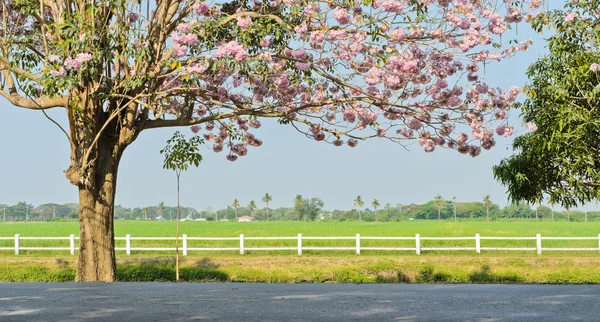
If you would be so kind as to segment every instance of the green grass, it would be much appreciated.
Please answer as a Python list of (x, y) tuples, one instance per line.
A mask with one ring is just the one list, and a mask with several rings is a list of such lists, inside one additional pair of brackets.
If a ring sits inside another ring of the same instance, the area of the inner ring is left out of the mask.
[[(405, 236), (412, 237), (418, 233), (423, 237), (474, 236), (477, 232), (484, 236), (535, 236), (538, 232), (543, 236), (575, 236), (595, 237), (600, 233), (600, 222), (579, 223), (557, 222), (458, 222), (415, 221), (394, 223), (328, 222), (256, 222), (246, 223), (224, 222), (181, 222), (181, 233), (192, 237), (238, 237), (241, 233), (248, 237), (271, 236), (296, 236), (301, 233), (305, 236), (354, 236), (359, 233), (363, 236)], [(22, 236), (61, 236), (66, 237), (70, 234), (78, 234), (78, 222), (52, 222), (48, 223), (0, 223), (0, 236), (11, 237), (18, 233)], [(135, 237), (156, 237), (160, 236), (173, 237), (175, 229), (175, 222), (115, 221), (115, 237), (123, 237), (128, 233)], [(476, 256), (537, 256), (534, 251), (518, 252), (483, 251), (481, 255), (477, 255), (474, 251), (435, 251), (425, 252), (420, 256), (472, 255)], [(543, 241), (543, 247), (575, 247), (598, 248), (598, 240), (574, 241)], [(414, 241), (361, 240), (361, 247), (414, 247)], [(482, 240), (482, 247), (535, 247), (535, 240), (517, 241), (490, 241)], [(474, 247), (474, 240), (464, 241), (422, 241), (422, 247)], [(239, 241), (189, 241), (188, 247), (238, 247)], [(289, 246), (296, 247), (296, 240), (280, 241), (254, 241), (246, 240), (245, 247)], [(354, 247), (354, 240), (327, 241), (303, 240), (303, 246), (335, 246)], [(44, 241), (22, 240), (20, 246), (68, 246), (68, 241)], [(553, 257), (562, 256), (586, 256), (597, 257), (600, 252), (588, 251), (584, 252), (545, 252), (543, 256)], [(171, 247), (174, 242), (164, 241), (132, 241), (132, 247)], [(330, 256), (356, 256), (352, 251), (305, 251), (305, 255)], [(363, 251), (362, 256), (379, 255), (417, 256), (409, 251), (393, 252), (375, 251)], [(251, 256), (290, 255), (292, 251), (273, 251), (267, 252), (255, 251), (246, 253)], [(39, 256), (64, 255), (66, 252), (23, 251), (23, 256)], [(225, 256), (235, 255), (237, 251), (221, 252), (190, 252), (190, 255)], [(135, 252), (135, 255), (150, 256), (168, 255), (168, 252)], [(0, 247), (12, 247), (13, 240), (0, 241)], [(0, 251), (0, 256), (15, 256), (12, 251)], [(124, 241), (117, 241), (117, 247), (124, 247)], [(127, 256), (122, 252), (118, 252), (118, 256)]]
[[(447, 257), (427, 257), (423, 258), (387, 256), (373, 257), (313, 257), (279, 256), (270, 258), (262, 257), (222, 257), (210, 258), (194, 256), (182, 259), (180, 275), (182, 281), (199, 282), (324, 283), (450, 283), (557, 284), (600, 284), (600, 275), (597, 271), (600, 259), (594, 258), (511, 258), (507, 257), (479, 258), (455, 256)], [(14, 258), (7, 258), (0, 263), (0, 282), (66, 282), (73, 281), (75, 274), (75, 259), (71, 257), (54, 259), (32, 258), (25, 260)], [(119, 259), (117, 266), (117, 280), (125, 282), (175, 282), (174, 260), (171, 256), (151, 259), (138, 258), (130, 259)]]

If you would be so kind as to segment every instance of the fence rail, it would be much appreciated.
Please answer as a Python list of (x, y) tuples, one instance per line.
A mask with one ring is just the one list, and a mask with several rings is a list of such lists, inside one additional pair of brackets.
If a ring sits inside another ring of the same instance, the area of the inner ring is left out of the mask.
[[(236, 237), (189, 237), (185, 233), (180, 237), (181, 243), (181, 249), (184, 256), (190, 251), (239, 251), (242, 255), (247, 251), (297, 251), (298, 255), (302, 255), (304, 251), (316, 250), (323, 251), (354, 251), (359, 254), (363, 251), (413, 251), (420, 255), (422, 251), (475, 251), (479, 253), (483, 251), (537, 251), (538, 256), (544, 251), (600, 251), (600, 234), (596, 237), (542, 237), (540, 233), (533, 237), (518, 237), (484, 236), (477, 235), (466, 237), (422, 237), (418, 234), (411, 236), (382, 237), (378, 236), (362, 236), (358, 234), (354, 236), (304, 236), (300, 233), (296, 236), (274, 237), (245, 237), (243, 233)], [(13, 247), (0, 247), (0, 251), (13, 251), (17, 255), (23, 250), (54, 251), (61, 250), (69, 251), (72, 256), (76, 251), (76, 241), (80, 238), (72, 234), (68, 237), (27, 237), (17, 234), (13, 237), (0, 237), (0, 240), (13, 240)], [(132, 241), (175, 241), (177, 237), (133, 237), (129, 233), (124, 237), (115, 237), (115, 240), (125, 241), (125, 247), (114, 247), (119, 251), (125, 251), (128, 256), (133, 251), (175, 251), (175, 247), (132, 247)], [(542, 240), (598, 240), (598, 247), (542, 247)], [(536, 240), (536, 247), (481, 247), (481, 240)], [(413, 240), (415, 247), (361, 247), (361, 240)], [(248, 240), (256, 241), (289, 240), (297, 240), (297, 247), (284, 246), (280, 247), (246, 247), (244, 242)], [(346, 246), (327, 247), (315, 246), (303, 246), (304, 240), (355, 240), (355, 245), (350, 247)], [(21, 246), (21, 242), (30, 240), (68, 240), (70, 245), (61, 247), (37, 247)], [(423, 241), (466, 241), (474, 239), (475, 245), (471, 247), (428, 247), (423, 245)], [(239, 247), (189, 247), (188, 241), (239, 241)]]

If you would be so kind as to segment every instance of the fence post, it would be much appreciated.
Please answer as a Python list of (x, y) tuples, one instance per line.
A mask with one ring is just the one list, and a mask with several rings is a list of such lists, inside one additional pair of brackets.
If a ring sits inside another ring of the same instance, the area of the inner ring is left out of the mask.
[(475, 237), (476, 237), (476, 252), (478, 253), (482, 252), (481, 251), (480, 234), (478, 232)]
[(187, 256), (188, 251), (187, 234), (183, 234), (182, 238), (183, 248), (183, 256)]
[(127, 255), (131, 255), (131, 236), (130, 234), (126, 234), (126, 253)]
[(356, 234), (356, 254), (360, 255), (360, 234)]
[(302, 255), (302, 234), (298, 234), (298, 255)]
[(420, 238), (420, 234), (416, 234), (415, 238), (416, 246), (416, 254), (419, 255), (421, 254), (421, 247)]
[(540, 255), (542, 254), (542, 247), (541, 234), (537, 234), (536, 237), (537, 254)]
[(240, 234), (240, 254), (243, 255), (244, 255), (244, 234)]
[(15, 255), (19, 255), (19, 236), (20, 236), (19, 234), (15, 234), (14, 246), (15, 248)]
[(70, 234), (70, 254), (73, 255), (75, 254), (75, 236), (74, 234)]

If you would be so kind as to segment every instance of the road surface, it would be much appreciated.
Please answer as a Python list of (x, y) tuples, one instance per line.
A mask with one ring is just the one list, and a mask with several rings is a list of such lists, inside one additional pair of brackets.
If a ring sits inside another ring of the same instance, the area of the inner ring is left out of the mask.
[(0, 284), (0, 321), (173, 321), (398, 321), (600, 321), (600, 286), (592, 285), (416, 285), (296, 284), (176, 283), (124, 283), (102, 284), (52, 283)]

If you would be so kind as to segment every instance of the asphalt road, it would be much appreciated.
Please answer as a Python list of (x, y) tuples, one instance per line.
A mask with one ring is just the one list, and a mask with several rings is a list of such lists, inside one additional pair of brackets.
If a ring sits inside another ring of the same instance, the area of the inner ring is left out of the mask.
[(0, 285), (0, 321), (191, 321), (572, 321), (600, 321), (600, 286), (585, 285), (390, 285), (320, 284), (249, 284), (135, 283), (89, 284), (66, 283), (32, 284), (13, 283)]

